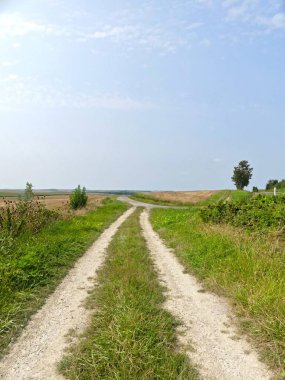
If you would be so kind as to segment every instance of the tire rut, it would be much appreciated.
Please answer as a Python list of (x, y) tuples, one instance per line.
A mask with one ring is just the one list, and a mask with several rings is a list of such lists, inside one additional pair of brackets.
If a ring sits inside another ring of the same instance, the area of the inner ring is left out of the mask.
[(179, 341), (181, 348), (185, 350), (192, 363), (196, 365), (203, 380), (268, 380), (274, 377), (264, 364), (259, 361), (257, 354), (249, 344), (244, 336), (239, 336), (233, 322), (233, 316), (229, 306), (225, 300), (211, 293), (201, 291), (203, 286), (191, 275), (186, 273), (184, 268), (170, 249), (165, 246), (150, 224), (148, 211), (144, 211), (141, 216), (141, 224), (148, 247), (158, 272), (160, 280), (167, 289), (165, 307), (183, 324), (180, 328)]
[(94, 280), (96, 277), (96, 272), (103, 263), (106, 256), (106, 250), (118, 229), (127, 218), (135, 211), (134, 207), (127, 211), (113, 223), (110, 227), (106, 229), (85, 254), (77, 261), (75, 265), (54, 292), (47, 300), (43, 307), (33, 316), (21, 335), (17, 341), (12, 345), (9, 353), (4, 357), (0, 363), (0, 379), (7, 380), (60, 380), (65, 379), (57, 371), (57, 363), (60, 361), (65, 350), (68, 346), (67, 335), (71, 330), (77, 334), (82, 332), (88, 323), (91, 312), (84, 307), (83, 303), (88, 296), (88, 292), (94, 287)]

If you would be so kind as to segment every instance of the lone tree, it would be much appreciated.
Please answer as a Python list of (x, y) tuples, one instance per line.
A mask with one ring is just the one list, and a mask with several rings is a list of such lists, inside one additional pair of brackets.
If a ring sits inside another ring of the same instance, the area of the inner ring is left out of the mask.
[(70, 206), (72, 209), (76, 209), (81, 208), (86, 206), (88, 199), (88, 197), (86, 193), (86, 189), (84, 186), (81, 190), (81, 186), (79, 184), (78, 187), (71, 193), (70, 198)]
[(23, 197), (24, 201), (28, 201), (32, 200), (34, 196), (33, 189), (32, 189), (33, 187), (32, 183), (27, 182), (26, 185), (25, 192), (24, 190), (24, 195)]
[(249, 161), (243, 160), (234, 169), (232, 180), (238, 190), (242, 190), (246, 187), (247, 187), (252, 177), (253, 168), (251, 168), (248, 162)]

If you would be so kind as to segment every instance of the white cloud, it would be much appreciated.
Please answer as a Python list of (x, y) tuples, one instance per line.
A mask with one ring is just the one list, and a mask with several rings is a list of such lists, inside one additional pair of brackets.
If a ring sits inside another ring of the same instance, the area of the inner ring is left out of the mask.
[(220, 158), (214, 158), (212, 161), (215, 163), (221, 163), (223, 160)]
[(147, 25), (138, 23), (126, 22), (122, 25), (120, 22), (111, 24), (92, 26), (88, 23), (80, 28), (75, 25), (67, 24), (62, 26), (50, 24), (35, 20), (29, 19), (23, 15), (16, 13), (4, 13), (0, 15), (0, 40), (14, 39), (17, 38), (18, 42), (13, 42), (12, 46), (16, 48), (20, 47), (21, 39), (30, 35), (36, 35), (48, 37), (56, 37), (67, 38), (74, 41), (83, 43), (88, 41), (103, 40), (109, 41), (113, 43), (123, 43), (131, 48), (139, 48), (149, 50), (161, 50), (167, 52), (174, 52), (179, 48), (187, 45), (189, 37), (185, 36), (185, 30), (187, 35), (187, 33), (202, 26), (202, 22), (194, 22), (183, 28), (183, 32), (173, 25), (169, 28), (163, 24)]
[(52, 108), (76, 108), (81, 109), (86, 108), (94, 108), (118, 110), (136, 110), (153, 108), (154, 106), (149, 102), (136, 99), (118, 94), (106, 93), (88, 93), (80, 92), (75, 94), (70, 90), (64, 88), (60, 88), (50, 85), (45, 85), (37, 83), (31, 78), (24, 78), (12, 73), (0, 79), (0, 110), (10, 110), (14, 112), (23, 108), (31, 107)]
[(256, 11), (256, 8), (258, 4), (258, 0), (240, 0), (236, 1), (232, 0), (227, 0), (222, 3), (223, 5), (227, 10), (227, 20), (234, 21), (246, 21), (250, 20)]
[(275, 30), (280, 30), (285, 29), (285, 13), (281, 11), (282, 5), (281, 0), (270, 0), (266, 6), (261, 0), (223, 0), (221, 4), (225, 10), (226, 14), (226, 21), (238, 23), (239, 22), (246, 23), (252, 28), (251, 33), (252, 36), (264, 35), (264, 32), (271, 32)]
[(285, 13), (281, 12), (280, 12), (269, 18), (262, 17), (258, 17), (257, 19), (257, 23), (258, 23), (261, 25), (267, 26), (270, 29), (285, 29)]
[(11, 47), (17, 49), (21, 47), (21, 43), (19, 42), (15, 42), (11, 44)]
[(204, 47), (209, 47), (211, 46), (211, 42), (210, 40), (205, 38), (206, 39), (202, 39), (200, 42), (200, 45)]
[(202, 27), (205, 24), (202, 22), (194, 22), (192, 23), (188, 25), (187, 24), (186, 30), (194, 30)]
[(19, 61), (17, 60), (5, 60), (1, 62), (0, 60), (0, 67), (5, 68), (7, 68), (18, 65)]
[(16, 37), (23, 37), (30, 34), (41, 34), (53, 36), (69, 36), (70, 34), (67, 29), (55, 25), (42, 23), (37, 21), (28, 19), (20, 14), (16, 13), (2, 13), (0, 16), (0, 39), (4, 39)]

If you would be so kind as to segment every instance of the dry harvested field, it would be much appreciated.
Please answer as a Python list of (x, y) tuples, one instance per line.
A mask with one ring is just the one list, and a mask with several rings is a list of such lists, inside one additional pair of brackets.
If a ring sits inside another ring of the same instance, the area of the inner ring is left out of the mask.
[(158, 200), (174, 202), (193, 203), (197, 203), (199, 202), (207, 199), (214, 194), (218, 192), (213, 190), (213, 191), (209, 190), (209, 191), (202, 190), (200, 191), (194, 191), (184, 192), (180, 191), (158, 192), (153, 192), (149, 193), (150, 196)]
[[(58, 209), (64, 211), (69, 209), (68, 205), (69, 199), (69, 195), (67, 194), (64, 195), (61, 194), (57, 195), (35, 196), (35, 199), (46, 206), (48, 208), (53, 210)], [(88, 203), (87, 210), (93, 209), (94, 207), (98, 206), (103, 199), (107, 197), (106, 195), (88, 194)], [(3, 207), (5, 204), (5, 200), (16, 201), (17, 201), (17, 197), (1, 197), (0, 200), (0, 207)]]

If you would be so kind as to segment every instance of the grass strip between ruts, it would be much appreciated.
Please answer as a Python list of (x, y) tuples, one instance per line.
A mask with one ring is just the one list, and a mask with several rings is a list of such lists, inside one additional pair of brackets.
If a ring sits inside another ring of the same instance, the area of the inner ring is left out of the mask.
[(106, 263), (98, 273), (98, 286), (91, 295), (88, 303), (90, 307), (95, 307), (95, 313), (90, 326), (84, 334), (81, 341), (71, 349), (71, 353), (66, 356), (61, 365), (61, 369), (64, 375), (72, 380), (78, 379), (82, 380), (109, 379), (139, 380), (159, 379), (163, 380), (180, 379), (198, 379), (196, 371), (190, 367), (187, 357), (181, 353), (177, 352), (175, 330), (177, 323), (171, 315), (161, 307), (164, 300), (163, 289), (160, 285), (139, 226), (139, 211), (136, 211), (122, 226), (110, 245)]

